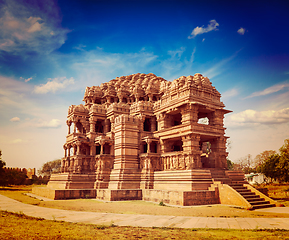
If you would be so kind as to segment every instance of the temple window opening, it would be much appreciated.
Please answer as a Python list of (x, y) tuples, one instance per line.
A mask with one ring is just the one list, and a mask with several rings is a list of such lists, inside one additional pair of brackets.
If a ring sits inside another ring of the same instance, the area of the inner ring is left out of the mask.
[(103, 133), (103, 121), (97, 120), (97, 121), (95, 125), (95, 132), (99, 133)]
[(182, 117), (181, 113), (177, 113), (175, 114), (171, 114), (170, 117), (171, 122), (170, 126), (177, 126), (182, 124)]
[(107, 143), (103, 145), (103, 154), (110, 154), (110, 150), (111, 146)]
[(207, 117), (202, 118), (198, 119), (198, 124), (209, 125), (209, 118)]
[(143, 146), (143, 153), (147, 153), (148, 149), (148, 147), (147, 143), (144, 143)]
[(101, 152), (101, 146), (100, 145), (96, 145), (96, 155), (99, 155)]
[(150, 151), (153, 153), (157, 153), (157, 149), (158, 147), (157, 142), (152, 142), (150, 146)]
[(144, 131), (152, 132), (151, 131), (151, 122), (150, 118), (146, 118), (144, 122)]

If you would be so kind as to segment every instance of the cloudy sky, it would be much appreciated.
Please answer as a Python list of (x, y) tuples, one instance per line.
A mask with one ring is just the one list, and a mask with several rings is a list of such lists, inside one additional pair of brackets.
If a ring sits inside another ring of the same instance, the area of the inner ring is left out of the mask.
[(99, 85), (116, 77), (138, 73), (153, 73), (168, 80), (199, 73), (210, 78), (212, 83), (222, 95), (222, 100), (228, 109), (234, 111), (225, 118), (226, 135), (230, 136), (231, 146), (229, 157), (234, 161), (249, 154), (256, 155), (265, 150), (278, 150), (289, 135), (289, 1), (162, 1), (136, 0), (132, 1), (60, 0), (56, 1), (18, 0), (2, 0), (0, 4), (0, 148), (7, 166), (16, 167), (41, 167), (43, 163), (64, 156), (63, 146), (67, 132), (66, 119), (68, 106), (81, 103), (86, 86)]

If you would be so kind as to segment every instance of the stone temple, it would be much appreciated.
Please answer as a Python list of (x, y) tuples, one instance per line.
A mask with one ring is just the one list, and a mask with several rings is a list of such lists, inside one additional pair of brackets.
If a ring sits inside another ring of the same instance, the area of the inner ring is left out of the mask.
[[(246, 182), (242, 173), (227, 170), (227, 160), (225, 128), (223, 123), (224, 115), (230, 112), (220, 100), (221, 95), (212, 85), (209, 79), (199, 74), (192, 76), (183, 76), (170, 82), (153, 74), (137, 74), (119, 77), (100, 85), (86, 88), (83, 100), (84, 104), (70, 106), (68, 110), (67, 123), (68, 128), (61, 167), (61, 174), (52, 174), (47, 189), (33, 190), (36, 194), (43, 195), (56, 199), (62, 199), (88, 197), (111, 201), (118, 200), (142, 200), (160, 202), (175, 205), (189, 205), (223, 203), (228, 203), (228, 191), (237, 192), (233, 185), (243, 186)], [(231, 197), (232, 202), (236, 203), (236, 199)]]

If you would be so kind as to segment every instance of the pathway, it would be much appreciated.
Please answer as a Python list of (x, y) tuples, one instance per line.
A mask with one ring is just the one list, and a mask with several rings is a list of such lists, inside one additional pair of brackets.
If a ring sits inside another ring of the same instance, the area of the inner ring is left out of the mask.
[[(180, 216), (148, 215), (119, 214), (111, 213), (103, 213), (87, 212), (63, 210), (41, 207), (22, 203), (7, 197), (0, 194), (0, 210), (18, 213), (24, 213), (25, 215), (42, 218), (49, 220), (54, 220), (70, 222), (75, 222), (91, 224), (105, 225), (114, 224), (118, 226), (156, 227), (196, 228), (218, 228), (241, 229), (285, 229), (289, 230), (289, 218), (232, 218), (210, 217), (184, 217)], [(284, 208), (273, 208), (262, 210), (265, 211), (289, 213), (289, 208), (282, 207)]]

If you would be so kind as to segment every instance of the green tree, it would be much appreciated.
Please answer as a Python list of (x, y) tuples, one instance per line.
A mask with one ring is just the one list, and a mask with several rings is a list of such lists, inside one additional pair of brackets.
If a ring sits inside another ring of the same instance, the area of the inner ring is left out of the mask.
[(280, 178), (280, 174), (277, 167), (278, 167), (280, 159), (280, 155), (278, 154), (272, 154), (274, 155), (270, 155), (261, 166), (260, 168), (261, 172), (262, 173), (266, 176), (272, 178), (270, 179), (279, 180)]
[(227, 159), (227, 169), (229, 170), (233, 170), (234, 168), (234, 163), (229, 159)]
[(2, 159), (2, 152), (0, 149), (0, 185), (5, 185), (6, 180), (5, 182), (6, 176), (4, 167), (6, 166), (5, 160), (4, 162)]
[(46, 177), (50, 177), (52, 175), (50, 174), (59, 173), (61, 172), (61, 159), (57, 159), (52, 161), (47, 162), (39, 169), (38, 173)]
[(279, 163), (277, 167), (277, 171), (278, 171), (280, 175), (279, 180), (282, 182), (288, 182), (289, 180), (289, 139), (285, 139), (284, 141), (284, 145), (279, 149), (280, 155)]
[(255, 164), (254, 162), (256, 169), (257, 167), (257, 171), (258, 171), (260, 166), (268, 159), (268, 157), (274, 154), (276, 154), (276, 151), (272, 150), (267, 150), (265, 151), (264, 151), (256, 156), (254, 160)]

